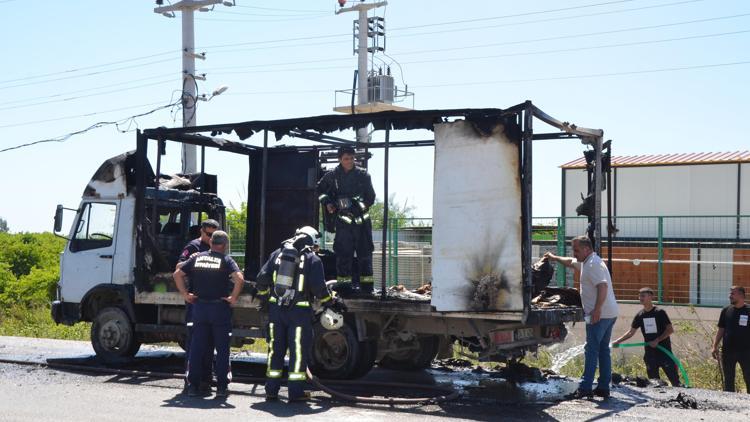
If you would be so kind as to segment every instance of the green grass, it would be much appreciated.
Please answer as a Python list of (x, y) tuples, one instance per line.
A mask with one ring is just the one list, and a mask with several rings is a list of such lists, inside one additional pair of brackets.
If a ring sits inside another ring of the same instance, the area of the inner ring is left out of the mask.
[(8, 308), (0, 310), (0, 335), (5, 336), (15, 336), (60, 339), (75, 340), (84, 340), (88, 341), (90, 338), (90, 323), (79, 323), (72, 326), (58, 325), (52, 320), (49, 305), (37, 305), (29, 307), (15, 305)]
[[(722, 376), (717, 362), (710, 358), (706, 359), (696, 356), (690, 356), (684, 357), (678, 356), (690, 379), (691, 387), (715, 390), (723, 390)], [(641, 353), (626, 353), (613, 349), (612, 354), (613, 372), (626, 376), (633, 377), (637, 376), (646, 377), (646, 372)], [(544, 369), (552, 367), (552, 354), (542, 347), (536, 355), (528, 354), (524, 361), (527, 365)], [(584, 361), (583, 356), (578, 356), (570, 361), (560, 370), (560, 374), (574, 378), (580, 377), (583, 372)], [(735, 383), (735, 389), (739, 392), (745, 391), (741, 373), (738, 367)], [(668, 381), (666, 376), (662, 371), (660, 375), (662, 380)]]

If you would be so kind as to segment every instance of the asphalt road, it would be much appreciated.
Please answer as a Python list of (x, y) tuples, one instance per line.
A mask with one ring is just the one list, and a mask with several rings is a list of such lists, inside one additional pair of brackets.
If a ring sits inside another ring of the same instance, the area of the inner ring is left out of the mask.
[[(321, 392), (315, 392), (309, 404), (265, 403), (263, 385), (233, 383), (230, 387), (230, 396), (224, 401), (209, 398), (189, 398), (182, 394), (182, 380), (120, 375), (94, 375), (49, 369), (39, 366), (0, 363), (0, 421), (133, 421), (156, 420), (203, 421), (213, 419), (225, 421), (281, 418), (313, 420), (354, 418), (358, 421), (383, 420), (397, 421), (418, 419), (431, 421), (446, 420), (488, 421), (501, 420), (592, 420), (615, 418), (619, 420), (746, 421), (750, 418), (750, 395), (717, 392), (693, 389), (618, 387), (613, 390), (613, 397), (608, 400), (557, 401), (554, 397), (575, 384), (572, 380), (560, 380), (557, 386), (530, 383), (517, 387), (497, 382), (485, 374), (473, 374), (469, 371), (442, 372), (434, 371), (407, 374), (376, 370), (367, 379), (422, 383), (451, 382), (465, 392), (465, 397), (455, 402), (438, 405), (414, 406), (357, 405), (333, 401)], [(86, 358), (94, 353), (89, 343), (54, 340), (7, 337), (0, 337), (0, 358), (44, 363), (47, 359)], [(698, 409), (682, 409), (673, 401), (679, 392), (686, 393), (696, 400)], [(146, 347), (139, 355), (144, 361), (172, 354), (158, 348)]]

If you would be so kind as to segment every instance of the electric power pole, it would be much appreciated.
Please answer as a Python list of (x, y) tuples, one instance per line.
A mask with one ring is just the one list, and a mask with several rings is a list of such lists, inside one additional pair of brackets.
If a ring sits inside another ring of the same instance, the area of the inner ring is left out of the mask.
[[(234, 2), (222, 2), (222, 0), (182, 0), (168, 6), (161, 6), (164, 1), (159, 0), (155, 1), (160, 7), (155, 7), (154, 12), (173, 18), (176, 11), (181, 12), (182, 24), (182, 93), (183, 127), (195, 126), (197, 110), (197, 80), (205, 80), (205, 76), (195, 75), (195, 58), (205, 60), (205, 54), (195, 54), (194, 29), (194, 14), (195, 10), (210, 11), (209, 7), (222, 3), (228, 6), (232, 6)], [(182, 144), (182, 171), (184, 173), (197, 173), (197, 149), (195, 145)]]
[[(343, 7), (336, 11), (336, 14), (353, 11), (359, 12), (358, 19), (358, 44), (357, 48), (358, 60), (358, 77), (357, 81), (358, 89), (358, 104), (363, 105), (368, 103), (368, 78), (369, 74), (368, 63), (368, 17), (367, 15), (369, 10), (381, 7), (387, 5), (387, 0), (375, 3), (360, 3), (350, 7)], [(368, 141), (368, 128), (361, 128), (357, 130), (357, 143), (364, 143)]]

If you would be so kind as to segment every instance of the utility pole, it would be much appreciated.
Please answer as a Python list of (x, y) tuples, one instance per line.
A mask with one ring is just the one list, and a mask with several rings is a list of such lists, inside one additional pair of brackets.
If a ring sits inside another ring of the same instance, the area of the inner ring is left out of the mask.
[[(336, 11), (337, 14), (353, 11), (359, 12), (358, 19), (358, 44), (357, 48), (358, 60), (358, 78), (357, 82), (358, 88), (358, 104), (363, 105), (368, 103), (368, 79), (369, 73), (367, 56), (368, 54), (368, 19), (367, 15), (369, 10), (381, 7), (387, 5), (387, 1), (372, 3), (360, 3), (350, 7), (343, 7)], [(368, 129), (365, 127), (357, 130), (357, 143), (364, 143), (368, 142)], [(344, 2), (339, 1), (339, 4), (343, 6)]]
[[(153, 11), (168, 17), (175, 17), (175, 12), (181, 12), (182, 24), (182, 95), (183, 127), (196, 126), (197, 104), (198, 100), (197, 93), (197, 80), (205, 80), (205, 76), (195, 75), (195, 58), (205, 60), (205, 54), (195, 54), (194, 14), (195, 10), (210, 11), (214, 5), (222, 3), (228, 6), (232, 6), (234, 2), (222, 2), (222, 0), (182, 0), (168, 6), (162, 6), (163, 0), (156, 0), (157, 7)], [(182, 143), (182, 174), (197, 173), (197, 146)]]

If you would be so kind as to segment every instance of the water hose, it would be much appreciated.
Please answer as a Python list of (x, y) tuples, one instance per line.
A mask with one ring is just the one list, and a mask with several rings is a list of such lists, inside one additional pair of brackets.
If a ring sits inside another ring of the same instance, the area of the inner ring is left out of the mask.
[(339, 384), (368, 385), (389, 387), (414, 388), (437, 391), (442, 394), (432, 397), (408, 398), (379, 398), (355, 396), (339, 392), (321, 383), (319, 379), (311, 373), (308, 367), (307, 372), (308, 380), (315, 386), (332, 397), (346, 401), (360, 403), (372, 404), (407, 405), (420, 405), (432, 403), (438, 403), (453, 400), (461, 396), (457, 390), (434, 386), (387, 382), (383, 383), (360, 381), (333, 381), (334, 383)]
[[(661, 345), (657, 345), (656, 349), (660, 350), (662, 352), (668, 356), (678, 367), (685, 381), (685, 386), (689, 388), (690, 386), (690, 381), (687, 372), (679, 360), (672, 352)], [(642, 342), (640, 343), (632, 343), (624, 344), (622, 343), (617, 345), (616, 348), (641, 347), (648, 346), (648, 343)]]

